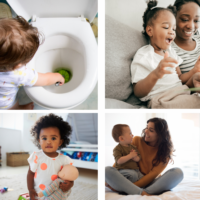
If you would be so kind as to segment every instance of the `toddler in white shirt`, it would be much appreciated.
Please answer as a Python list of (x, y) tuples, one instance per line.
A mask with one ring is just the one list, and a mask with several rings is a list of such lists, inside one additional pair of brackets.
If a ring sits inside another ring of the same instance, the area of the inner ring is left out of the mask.
[(167, 8), (156, 7), (158, 1), (154, 0), (148, 2), (148, 7), (145, 12), (143, 17), (144, 25), (143, 23), (144, 30), (143, 34), (150, 40), (150, 44), (143, 47), (138, 50), (131, 65), (132, 82), (133, 84), (134, 94), (143, 101), (148, 101), (148, 107), (155, 108), (200, 108), (200, 102), (198, 96), (190, 95), (190, 91), (187, 91), (188, 87), (199, 87), (200, 79), (200, 74), (196, 73), (185, 85), (182, 85), (181, 78), (182, 74), (178, 66), (182, 63), (182, 60), (170, 46), (173, 41), (175, 37), (176, 21), (174, 14), (175, 9), (172, 5)]

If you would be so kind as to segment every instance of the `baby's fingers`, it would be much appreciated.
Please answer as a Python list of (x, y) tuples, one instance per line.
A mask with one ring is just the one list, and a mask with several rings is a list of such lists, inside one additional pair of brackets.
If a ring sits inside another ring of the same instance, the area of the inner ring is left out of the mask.
[(178, 61), (176, 59), (169, 57), (165, 58), (162, 60), (165, 62), (171, 62), (177, 64), (178, 64)]

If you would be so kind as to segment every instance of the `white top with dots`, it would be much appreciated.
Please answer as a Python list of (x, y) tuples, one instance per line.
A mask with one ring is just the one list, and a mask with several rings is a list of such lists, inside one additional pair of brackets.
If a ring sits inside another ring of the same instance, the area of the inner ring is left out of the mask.
[(29, 164), (30, 166), (30, 170), (33, 172), (35, 172), (34, 181), (34, 188), (38, 194), (41, 190), (43, 190), (47, 187), (58, 177), (57, 174), (62, 168), (65, 165), (69, 164), (73, 164), (73, 160), (67, 156), (65, 155), (59, 154), (57, 157), (53, 158), (49, 157), (41, 150), (38, 152), (36, 152), (32, 153), (28, 159)]
[(13, 104), (16, 98), (17, 93), (20, 87), (23, 86), (33, 86), (36, 82), (38, 78), (38, 73), (33, 69), (31, 69), (25, 66), (22, 67), (17, 69), (13, 71), (4, 72), (0, 72), (0, 109), (6, 109), (10, 108)]

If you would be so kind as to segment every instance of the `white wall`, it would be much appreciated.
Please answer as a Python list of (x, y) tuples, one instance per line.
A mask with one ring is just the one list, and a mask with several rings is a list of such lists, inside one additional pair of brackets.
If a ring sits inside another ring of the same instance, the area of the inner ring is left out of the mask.
[(1, 147), (2, 160), (6, 162), (6, 153), (9, 152), (18, 152), (23, 151), (21, 143), (21, 131), (17, 130), (10, 129), (0, 128), (0, 145), (2, 148)]
[[(141, 31), (143, 30), (142, 23), (143, 25), (143, 21), (142, 17), (147, 7), (146, 1), (144, 0), (105, 0), (105, 14), (128, 26), (137, 30)], [(158, 6), (161, 7), (166, 7), (175, 2), (175, 0), (158, 0)]]
[(106, 166), (111, 165), (109, 166), (113, 165), (114, 161), (113, 152), (113, 148), (119, 143), (116, 143), (112, 137), (112, 136), (111, 132), (114, 125), (117, 124), (125, 124), (129, 125), (133, 135), (136, 136), (140, 136), (142, 132), (146, 125), (147, 118), (146, 114), (136, 113), (120, 113), (122, 114), (116, 113), (118, 114), (114, 113), (113, 114), (107, 113), (105, 116), (105, 154), (106, 152), (105, 159), (105, 164)]

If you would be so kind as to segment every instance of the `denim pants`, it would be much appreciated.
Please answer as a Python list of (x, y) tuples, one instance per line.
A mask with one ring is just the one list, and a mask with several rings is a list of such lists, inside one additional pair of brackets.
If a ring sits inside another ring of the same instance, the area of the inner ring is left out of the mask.
[[(164, 173), (163, 175), (158, 178), (157, 178), (144, 188), (141, 188), (133, 184), (133, 182), (136, 182), (138, 177), (137, 172), (134, 171), (136, 170), (130, 170), (132, 171), (131, 175), (129, 179), (127, 178), (122, 174), (116, 168), (108, 166), (105, 170), (105, 181), (114, 189), (120, 192), (124, 192), (128, 194), (129, 195), (133, 195), (137, 194), (141, 195), (141, 194), (143, 190), (149, 194), (159, 194), (167, 190), (169, 190), (173, 188), (179, 184), (183, 179), (183, 173), (181, 169), (179, 168), (173, 168)], [(135, 176), (135, 181), (134, 179)]]
[(121, 169), (117, 171), (121, 172), (119, 173), (121, 174), (125, 177), (130, 181), (133, 183), (137, 181), (143, 177), (144, 175), (138, 170), (140, 169), (134, 169), (136, 170), (130, 169)]

